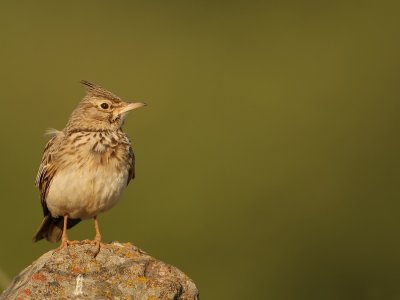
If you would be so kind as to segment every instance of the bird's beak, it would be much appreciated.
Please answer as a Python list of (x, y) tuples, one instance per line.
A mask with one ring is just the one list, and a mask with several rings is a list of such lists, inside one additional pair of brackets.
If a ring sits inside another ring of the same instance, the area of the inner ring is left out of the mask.
[(141, 102), (137, 102), (131, 103), (127, 102), (123, 102), (123, 105), (119, 108), (114, 111), (113, 114), (114, 119), (118, 117), (118, 116), (122, 116), (122, 117), (128, 112), (134, 109), (146, 106), (146, 104)]
[(127, 102), (129, 103), (124, 103), (125, 105), (121, 107), (118, 113), (121, 114), (125, 113), (134, 109), (139, 108), (145, 106), (146, 106), (146, 104), (141, 102), (137, 102), (131, 103)]

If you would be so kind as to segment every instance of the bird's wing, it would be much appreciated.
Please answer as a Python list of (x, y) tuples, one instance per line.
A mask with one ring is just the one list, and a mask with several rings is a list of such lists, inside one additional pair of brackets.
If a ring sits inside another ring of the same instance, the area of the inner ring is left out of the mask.
[(57, 131), (47, 144), (45, 148), (41, 163), (37, 175), (35, 184), (39, 188), (44, 216), (48, 215), (49, 211), (47, 207), (46, 200), (47, 194), (52, 180), (57, 170), (57, 166), (55, 162), (57, 155), (58, 150), (63, 139), (65, 135), (62, 131)]
[(131, 147), (129, 147), (129, 152), (128, 156), (129, 162), (129, 166), (128, 170), (129, 174), (127, 183), (128, 185), (130, 181), (134, 179), (135, 175), (135, 156), (133, 151)]

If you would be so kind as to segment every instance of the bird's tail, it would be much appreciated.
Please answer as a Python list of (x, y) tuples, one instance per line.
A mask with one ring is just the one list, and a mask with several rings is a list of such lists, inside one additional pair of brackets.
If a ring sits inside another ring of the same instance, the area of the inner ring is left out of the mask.
[[(61, 239), (63, 228), (63, 217), (58, 217), (54, 218), (49, 213), (43, 220), (39, 228), (33, 238), (33, 242), (36, 242), (40, 240), (45, 238), (51, 242), (57, 242)], [(67, 228), (68, 229), (79, 223), (82, 219), (68, 219)]]

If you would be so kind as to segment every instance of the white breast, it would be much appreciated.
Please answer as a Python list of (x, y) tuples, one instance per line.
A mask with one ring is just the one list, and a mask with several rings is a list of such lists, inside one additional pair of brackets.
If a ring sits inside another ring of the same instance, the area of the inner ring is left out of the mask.
[(114, 164), (99, 165), (94, 169), (90, 161), (84, 165), (78, 168), (76, 163), (56, 173), (51, 183), (46, 201), (49, 210), (54, 217), (68, 214), (70, 218), (79, 218), (84, 219), (91, 218), (111, 208), (119, 199), (127, 184), (128, 174), (127, 170), (118, 170)]

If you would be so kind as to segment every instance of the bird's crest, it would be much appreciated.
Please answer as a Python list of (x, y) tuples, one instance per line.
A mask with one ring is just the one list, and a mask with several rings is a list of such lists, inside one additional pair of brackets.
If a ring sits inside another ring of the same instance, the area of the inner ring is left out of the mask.
[(85, 80), (81, 80), (80, 83), (86, 88), (88, 97), (97, 97), (107, 99), (116, 102), (120, 102), (121, 100), (122, 99), (111, 92), (105, 89), (98, 85), (91, 82)]

